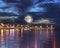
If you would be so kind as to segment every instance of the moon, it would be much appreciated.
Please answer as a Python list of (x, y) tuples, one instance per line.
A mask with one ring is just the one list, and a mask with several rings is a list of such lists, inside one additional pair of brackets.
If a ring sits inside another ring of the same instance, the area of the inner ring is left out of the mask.
[(28, 23), (32, 23), (33, 19), (30, 15), (27, 16), (23, 19)]

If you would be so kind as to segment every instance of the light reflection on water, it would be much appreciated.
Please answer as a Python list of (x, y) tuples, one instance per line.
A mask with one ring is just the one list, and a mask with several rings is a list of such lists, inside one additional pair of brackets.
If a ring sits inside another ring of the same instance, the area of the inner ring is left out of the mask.
[(9, 29), (11, 30), (7, 29), (5, 30), (1, 29), (0, 32), (0, 48), (56, 48), (55, 34), (53, 29), (49, 30), (50, 29), (38, 30), (34, 30), (28, 31), (26, 30), (24, 31), (16, 29), (15, 30), (13, 29)]

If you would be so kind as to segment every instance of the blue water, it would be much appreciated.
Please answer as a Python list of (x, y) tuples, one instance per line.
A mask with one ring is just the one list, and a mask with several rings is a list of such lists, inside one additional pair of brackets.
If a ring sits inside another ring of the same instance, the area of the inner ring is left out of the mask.
[(23, 31), (22, 35), (20, 31), (15, 31), (17, 32), (12, 31), (12, 34), (10, 30), (10, 32), (4, 32), (1, 36), (1, 32), (0, 35), (0, 48), (57, 48), (57, 43), (55, 35), (56, 37), (55, 33), (55, 30), (50, 31), (52, 30), (35, 30), (37, 31), (33, 30), (29, 31), (25, 30), (27, 31)]

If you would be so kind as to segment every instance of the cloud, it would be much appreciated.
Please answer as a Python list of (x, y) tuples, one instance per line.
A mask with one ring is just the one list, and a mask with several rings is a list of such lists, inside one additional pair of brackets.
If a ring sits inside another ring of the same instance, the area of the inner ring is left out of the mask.
[(19, 15), (19, 11), (17, 7), (11, 7), (6, 9), (5, 8), (5, 12), (11, 13)]
[(18, 15), (19, 15), (19, 10), (16, 6), (8, 4), (2, 0), (0, 0), (0, 12), (12, 13)]
[(53, 20), (47, 19), (38, 19), (33, 22), (31, 23), (34, 24), (55, 24)]
[(32, 7), (28, 9), (28, 12), (45, 12), (46, 10), (46, 8), (42, 7)]
[(9, 6), (2, 0), (0, 0), (0, 7), (4, 7)]
[[(0, 12), (13, 13), (13, 14), (20, 15), (21, 12), (25, 13), (25, 12), (42, 12), (45, 13), (47, 10), (45, 7), (41, 7), (41, 5), (43, 5), (48, 3), (58, 2), (58, 0), (53, 0), (53, 1), (43, 1), (43, 2), (39, 2), (39, 0), (30, 0), (29, 1), (27, 0), (25, 1), (25, 0), (6, 0), (4, 1), (4, 0), (0, 0)], [(11, 1), (11, 2), (8, 2), (8, 1)], [(15, 2), (15, 1), (18, 1), (18, 2)], [(20, 3), (17, 3), (20, 2)], [(39, 3), (38, 2), (39, 2)]]
[(19, 15), (19, 9), (16, 7), (8, 7), (10, 8), (6, 8), (4, 9), (0, 8), (0, 12), (12, 13), (18, 15)]

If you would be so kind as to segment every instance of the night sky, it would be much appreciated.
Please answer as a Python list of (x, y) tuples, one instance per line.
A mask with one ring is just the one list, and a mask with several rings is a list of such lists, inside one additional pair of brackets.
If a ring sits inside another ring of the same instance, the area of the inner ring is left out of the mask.
[[(0, 0), (0, 13), (2, 17), (4, 13), (4, 15), (8, 14), (9, 16), (12, 15), (16, 15), (20, 17), (21, 23), (23, 21), (22, 18), (27, 15), (29, 14), (30, 15), (35, 19), (43, 18), (47, 18), (54, 19), (55, 24), (56, 26), (56, 30), (55, 28), (56, 32), (56, 38), (58, 45), (57, 46), (59, 46), (60, 45), (59, 41), (60, 43), (60, 38), (59, 40), (60, 34), (60, 29), (59, 31), (60, 27), (60, 0)], [(58, 47), (58, 48), (59, 48), (60, 47)]]
[(57, 24), (55, 25), (59, 25), (60, 23), (59, 24), (60, 16), (60, 0), (0, 0), (0, 15), (2, 15), (2, 16), (7, 14), (8, 16), (12, 15), (16, 15), (20, 17), (20, 18), (24, 18), (24, 16), (29, 15), (30, 15), (35, 19), (46, 18), (50, 18), (55, 20), (53, 21)]

